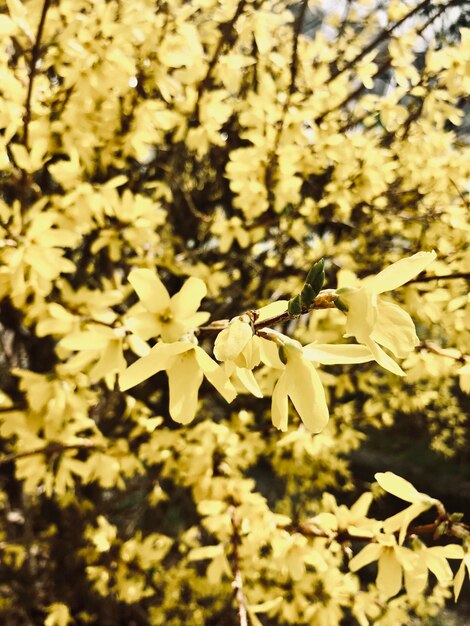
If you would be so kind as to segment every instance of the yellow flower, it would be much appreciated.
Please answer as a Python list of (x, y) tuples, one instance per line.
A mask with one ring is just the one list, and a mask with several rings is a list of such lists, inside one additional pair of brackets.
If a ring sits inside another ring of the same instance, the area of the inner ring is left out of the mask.
[(345, 302), (348, 307), (346, 326), (346, 336), (354, 336), (358, 342), (368, 347), (376, 360), (381, 366), (398, 375), (405, 374), (396, 362), (383, 350), (382, 346), (389, 350), (394, 355), (399, 358), (405, 358), (419, 342), (412, 319), (406, 312), (397, 305), (383, 299), (378, 295), (384, 292), (392, 290), (404, 284), (416, 276), (428, 266), (436, 257), (435, 252), (420, 252), (410, 257), (399, 261), (391, 265), (375, 276), (369, 277), (362, 281), (360, 288), (352, 288), (345, 291), (339, 290), (341, 300)]
[[(314, 433), (319, 432), (327, 425), (329, 414), (322, 383), (312, 361), (324, 364), (346, 364), (367, 362), (374, 358), (365, 346), (346, 345), (310, 344), (303, 348), (300, 343), (270, 329), (264, 329), (264, 336), (271, 336), (270, 340), (261, 338), (261, 359), (268, 367), (284, 370), (277, 381), (272, 394), (272, 419), (274, 426), (283, 431), (287, 431), (288, 413), (288, 401), (289, 397), (307, 429)], [(276, 344), (282, 348), (285, 363), (280, 360)]]
[(206, 287), (203, 281), (198, 278), (190, 277), (184, 284), (179, 292), (171, 297), (156, 273), (148, 269), (136, 269), (129, 274), (129, 279), (141, 302), (134, 310), (138, 313), (129, 319), (128, 327), (144, 340), (160, 336), (166, 342), (172, 342), (176, 341), (189, 330), (197, 327), (209, 319), (209, 313), (197, 311), (201, 301), (206, 294)]
[(120, 375), (119, 382), (121, 390), (125, 391), (161, 371), (166, 370), (169, 382), (169, 411), (172, 418), (177, 422), (185, 424), (191, 422), (194, 418), (197, 410), (198, 400), (198, 392), (204, 376), (219, 392), (227, 402), (231, 402), (236, 396), (236, 392), (223, 370), (214, 360), (210, 358), (202, 348), (188, 341), (170, 343), (158, 343), (144, 356), (131, 365)]
[(233, 217), (228, 220), (222, 219), (215, 221), (211, 228), (211, 232), (218, 236), (220, 238), (219, 245), (220, 252), (223, 253), (227, 252), (232, 246), (234, 241), (237, 241), (241, 248), (246, 248), (250, 242), (250, 238), (249, 234), (245, 229), (242, 220), (238, 217)]
[[(411, 550), (405, 547), (398, 545), (394, 535), (380, 535), (377, 539), (377, 543), (371, 543), (365, 546), (349, 563), (350, 570), (354, 572), (375, 561), (378, 561), (378, 570), (376, 582), (377, 587), (384, 597), (388, 599), (398, 594), (402, 586), (403, 580), (403, 571), (412, 573), (419, 563), (419, 557)], [(411, 579), (408, 575), (405, 580), (407, 584)]]
[(318, 374), (313, 364), (304, 357), (301, 345), (296, 342), (288, 342), (283, 347), (286, 360), (285, 367), (274, 388), (272, 395), (272, 424), (283, 431), (287, 431), (288, 415), (288, 399), (290, 398), (295, 408), (307, 429), (315, 433), (320, 432), (327, 424), (329, 416), (324, 390)]

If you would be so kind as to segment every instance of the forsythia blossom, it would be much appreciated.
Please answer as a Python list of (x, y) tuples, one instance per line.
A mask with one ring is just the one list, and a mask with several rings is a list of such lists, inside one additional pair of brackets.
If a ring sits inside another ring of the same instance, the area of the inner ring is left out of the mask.
[(156, 273), (148, 269), (136, 269), (129, 274), (129, 281), (138, 295), (140, 302), (134, 309), (134, 315), (128, 320), (128, 327), (144, 340), (160, 336), (166, 342), (176, 341), (189, 330), (201, 325), (209, 319), (209, 313), (197, 312), (200, 302), (206, 294), (206, 286), (201, 279), (192, 277), (188, 278), (178, 293), (171, 297)]
[[(280, 335), (281, 341), (284, 340), (283, 351), (286, 363), (281, 366), (284, 370), (276, 384), (272, 396), (272, 420), (274, 425), (281, 430), (287, 430), (288, 414), (288, 399), (289, 397), (307, 429), (314, 433), (319, 432), (327, 425), (329, 414), (324, 391), (320, 378), (312, 361), (325, 364), (361, 363), (369, 361), (373, 358), (369, 350), (363, 346), (351, 345), (331, 345), (310, 344), (303, 349), (300, 343)], [(271, 358), (270, 366), (279, 367)], [(266, 350), (268, 341), (263, 344)]]
[(236, 396), (236, 392), (223, 370), (202, 348), (188, 341), (181, 341), (168, 344), (161, 342), (155, 345), (146, 356), (141, 357), (121, 374), (119, 380), (121, 390), (124, 391), (151, 377), (158, 372), (166, 370), (169, 382), (169, 411), (172, 418), (177, 422), (186, 424), (193, 420), (197, 411), (198, 397), (198, 392), (204, 376), (219, 392), (227, 402), (231, 402)]
[(359, 288), (342, 289), (338, 292), (348, 308), (346, 327), (346, 336), (354, 336), (358, 342), (368, 347), (375, 359), (381, 366), (398, 375), (404, 375), (403, 369), (383, 350), (382, 346), (389, 350), (395, 356), (399, 358), (405, 358), (419, 342), (412, 319), (406, 312), (397, 305), (385, 300), (380, 296), (383, 292), (390, 291), (404, 284), (416, 276), (428, 266), (436, 257), (435, 252), (420, 252), (408, 258), (400, 260), (385, 269), (375, 276), (369, 277), (364, 280)]

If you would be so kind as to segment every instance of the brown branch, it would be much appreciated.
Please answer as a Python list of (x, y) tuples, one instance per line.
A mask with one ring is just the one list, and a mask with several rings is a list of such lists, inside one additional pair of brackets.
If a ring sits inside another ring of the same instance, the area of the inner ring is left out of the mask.
[(416, 279), (409, 280), (407, 284), (413, 283), (417, 283), (430, 282), (436, 280), (450, 280), (461, 279), (470, 280), (470, 272), (457, 272), (452, 274), (440, 275), (425, 276), (414, 278)]
[(241, 540), (239, 522), (236, 511), (236, 509), (233, 505), (230, 509), (230, 514), (232, 525), (232, 534), (231, 538), (232, 550), (231, 554), (234, 572), (234, 578), (232, 585), (234, 592), (234, 598), (237, 604), (238, 610), (239, 626), (248, 626), (247, 605), (243, 590), (243, 581), (240, 568), (240, 562), (239, 547), (241, 544)]
[(235, 24), (242, 13), (248, 0), (241, 0), (238, 5), (233, 17), (228, 21), (220, 24), (219, 29), (221, 31), (221, 35), (219, 39), (215, 50), (210, 60), (206, 74), (198, 87), (195, 107), (193, 114), (197, 120), (199, 117), (199, 110), (201, 97), (209, 85), (213, 71), (225, 45), (228, 43), (233, 45), (232, 38), (236, 41), (237, 35), (234, 39), (234, 28)]
[[(441, 502), (437, 502), (436, 505), (438, 515), (433, 522), (426, 524), (409, 526), (406, 533), (406, 537), (419, 536), (430, 536), (435, 540), (443, 536), (451, 537), (459, 539), (470, 537), (470, 527), (465, 523), (452, 521), (451, 516), (445, 509)], [(355, 541), (374, 542), (377, 537), (367, 534), (361, 535), (356, 532), (350, 534), (347, 529), (339, 529), (333, 532), (327, 532), (308, 520), (286, 527), (282, 527), (292, 534), (299, 533), (306, 537), (313, 538), (322, 538), (342, 544)], [(399, 531), (393, 533), (398, 537)]]
[(23, 144), (28, 150), (28, 141), (29, 127), (32, 115), (32, 98), (33, 86), (37, 71), (37, 65), (39, 60), (42, 36), (43, 34), (47, 13), (50, 7), (52, 0), (44, 0), (41, 15), (36, 34), (35, 41), (31, 53), (31, 58), (29, 68), (29, 78), (28, 87), (25, 105), (25, 112), (23, 120)]
[[(292, 315), (287, 311), (283, 313), (264, 320), (256, 321), (259, 316), (259, 310), (251, 310), (246, 313), (253, 319), (253, 328), (256, 334), (264, 328), (271, 327), (295, 318), (299, 315)], [(309, 308), (303, 307), (301, 314), (305, 314), (313, 310), (335, 308), (335, 301), (338, 297), (334, 289), (327, 289), (321, 291), (316, 297)], [(229, 320), (218, 320), (206, 326), (202, 326), (196, 329), (196, 334), (205, 333), (218, 333), (227, 328), (229, 324)]]
[(63, 444), (56, 442), (52, 442), (43, 447), (21, 452), (9, 454), (0, 458), (0, 466), (16, 461), (20, 459), (38, 455), (53, 456), (67, 451), (76, 450), (103, 450), (105, 449), (103, 445), (84, 440), (83, 442), (72, 444)]
[(381, 43), (390, 37), (393, 32), (406, 21), (429, 4), (431, 0), (424, 0), (392, 26), (382, 31), (350, 61), (345, 64), (341, 69), (336, 69), (325, 83), (328, 84), (342, 74), (350, 69), (370, 52), (376, 48)]
[(440, 356), (446, 357), (465, 364), (465, 363), (470, 362), (470, 356), (467, 355), (459, 351), (458, 355), (451, 353), (446, 349), (439, 346), (431, 341), (425, 340), (415, 349), (419, 352), (424, 351), (439, 355)]
[[(358, 87), (347, 95), (342, 102), (338, 104), (332, 109), (327, 110), (314, 120), (315, 124), (318, 125), (330, 114), (341, 109), (361, 94), (365, 88), (364, 84), (360, 83)], [(443, 5), (438, 11), (423, 24), (420, 28), (416, 30), (416, 33), (419, 37), (442, 13), (448, 9), (448, 6)], [(378, 67), (372, 78), (373, 79), (377, 78), (392, 65), (392, 59), (389, 55)], [(353, 126), (358, 122), (349, 122), (349, 123), (341, 129), (341, 133)], [(405, 125), (410, 124), (415, 120), (416, 111), (414, 114), (410, 115)], [(424, 99), (420, 106), (423, 107)], [(419, 116), (420, 110), (418, 110), (418, 118)], [(371, 113), (368, 113), (365, 117)]]
[(292, 53), (290, 67), (290, 82), (287, 95), (284, 101), (280, 119), (278, 123), (272, 150), (268, 160), (270, 164), (266, 169), (265, 176), (265, 184), (267, 192), (269, 193), (273, 178), (277, 165), (277, 153), (280, 143), (287, 113), (290, 105), (292, 96), (296, 88), (296, 81), (298, 72), (299, 60), (298, 50), (299, 40), (308, 6), (308, 0), (303, 0), (299, 13), (294, 23)]

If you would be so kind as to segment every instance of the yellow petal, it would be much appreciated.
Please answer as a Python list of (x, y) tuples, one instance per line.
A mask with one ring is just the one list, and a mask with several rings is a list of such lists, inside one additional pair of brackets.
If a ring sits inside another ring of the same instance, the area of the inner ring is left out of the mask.
[(288, 304), (288, 300), (280, 300), (275, 302), (274, 302), (267, 305), (258, 309), (258, 315), (257, 322), (264, 321), (272, 317), (277, 317), (277, 316), (287, 312)]
[(162, 324), (158, 317), (155, 313), (145, 312), (139, 314), (134, 317), (129, 318), (126, 325), (130, 330), (143, 340), (145, 341), (151, 338), (160, 336), (162, 329)]
[(454, 579), (454, 598), (455, 602), (457, 601), (461, 591), (465, 577), (465, 565), (463, 560), (460, 566)]
[(402, 567), (396, 558), (395, 553), (393, 548), (386, 548), (382, 553), (378, 562), (378, 572), (376, 581), (377, 587), (382, 594), (387, 598), (392, 597), (399, 593), (402, 585)]
[(420, 493), (410, 482), (390, 471), (382, 473), (376, 473), (374, 477), (380, 486), (389, 493), (399, 498), (411, 503), (421, 502), (425, 499), (432, 501), (430, 497), (425, 494)]
[(399, 376), (405, 376), (406, 374), (402, 369), (378, 344), (371, 340), (366, 340), (365, 345), (369, 348), (373, 355), (376, 361), (385, 369)]
[(323, 387), (318, 374), (314, 366), (308, 361), (299, 356), (292, 357), (293, 352), (288, 350), (288, 360), (286, 368), (286, 378), (288, 394), (291, 399), (294, 406), (307, 429), (314, 433), (320, 432), (327, 424), (329, 417), (329, 413)]
[(176, 357), (167, 372), (169, 383), (169, 408), (170, 414), (173, 420), (184, 425), (190, 422), (194, 419), (197, 410), (198, 402), (198, 392), (203, 379), (203, 374), (196, 359), (194, 350), (188, 350), (188, 351)]
[(150, 350), (149, 354), (139, 359), (125, 370), (119, 377), (119, 385), (121, 390), (124, 391), (138, 384), (154, 375), (154, 374), (167, 368), (174, 356), (188, 350), (192, 349), (194, 345), (188, 342), (179, 342), (170, 344), (158, 343)]
[(234, 360), (242, 351), (253, 336), (251, 325), (247, 322), (239, 318), (231, 321), (228, 327), (220, 332), (217, 337), (214, 344), (214, 356), (220, 361)]
[(363, 287), (362, 289), (353, 290), (341, 295), (341, 299), (347, 304), (348, 308), (345, 331), (347, 336), (354, 336), (361, 343), (365, 343), (373, 331), (377, 317), (377, 312), (373, 298)]
[(436, 553), (433, 553), (432, 549), (426, 550), (424, 556), (426, 565), (428, 568), (436, 577), (441, 584), (448, 584), (452, 580), (453, 576), (452, 570), (449, 565), (448, 561), (442, 556)]
[(256, 380), (252, 371), (248, 369), (236, 367), (235, 371), (236, 375), (242, 384), (250, 393), (259, 398), (263, 397), (263, 394)]
[(404, 572), (405, 578), (405, 587), (408, 594), (412, 597), (416, 597), (424, 591), (427, 585), (428, 579), (428, 570), (423, 561), (418, 561), (412, 570)]
[(303, 350), (305, 358), (325, 365), (340, 364), (362, 363), (375, 360), (369, 348), (363, 345), (349, 344), (340, 345), (320, 344), (312, 343), (305, 346)]
[(203, 349), (196, 345), (195, 350), (195, 355), (199, 366), (210, 383), (213, 385), (226, 401), (230, 403), (236, 397), (237, 393), (231, 382), (229, 380), (224, 371)]
[(201, 300), (205, 297), (207, 290), (205, 283), (200, 278), (190, 277), (184, 284), (179, 292), (171, 298), (171, 310), (175, 318), (184, 319), (194, 314), (197, 309), (199, 308)]
[(362, 284), (371, 292), (378, 294), (395, 289), (408, 282), (429, 266), (436, 259), (436, 254), (433, 250), (432, 252), (420, 252), (410, 257), (397, 261), (377, 274), (364, 280)]
[(419, 344), (419, 340), (416, 334), (414, 323), (408, 313), (395, 304), (384, 301), (379, 297), (377, 304), (377, 320), (370, 338), (380, 344), (392, 352), (396, 357), (403, 358), (407, 357), (412, 350)]
[(126, 366), (126, 362), (123, 355), (122, 348), (122, 341), (119, 339), (114, 339), (109, 341), (105, 349), (102, 353), (99, 360), (90, 371), (89, 374), (91, 380), (95, 381), (105, 377), (109, 372), (124, 370)]
[(288, 423), (288, 401), (286, 379), (285, 371), (283, 372), (275, 385), (272, 395), (271, 412), (272, 422), (274, 426), (282, 431), (286, 431)]
[(353, 557), (349, 563), (349, 569), (354, 572), (379, 559), (383, 549), (379, 544), (375, 543), (370, 543), (363, 548), (355, 557)]
[(155, 313), (164, 310), (168, 307), (170, 300), (168, 292), (154, 271), (147, 269), (137, 269), (130, 272), (128, 279), (136, 292), (141, 302), (149, 312)]

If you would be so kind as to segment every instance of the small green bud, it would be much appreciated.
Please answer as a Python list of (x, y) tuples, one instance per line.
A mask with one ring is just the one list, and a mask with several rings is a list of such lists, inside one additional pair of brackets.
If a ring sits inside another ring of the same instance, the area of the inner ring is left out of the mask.
[(349, 310), (347, 305), (343, 301), (338, 298), (337, 297), (334, 301), (334, 304), (336, 308), (345, 313)]
[(302, 311), (302, 306), (301, 297), (302, 296), (298, 295), (290, 300), (289, 299), (288, 308), (288, 313), (292, 316), (296, 316), (300, 315)]
[(314, 297), (319, 293), (324, 283), (325, 278), (324, 267), (324, 260), (322, 259), (315, 264), (313, 266), (307, 274), (306, 283), (310, 285), (314, 292)]
[(464, 515), (465, 514), (457, 512), (451, 514), (450, 517), (451, 522), (459, 522), (463, 519)]
[(307, 283), (305, 283), (302, 290), (301, 295), (301, 302), (303, 306), (304, 307), (308, 309), (312, 303), (316, 295), (311, 285)]

